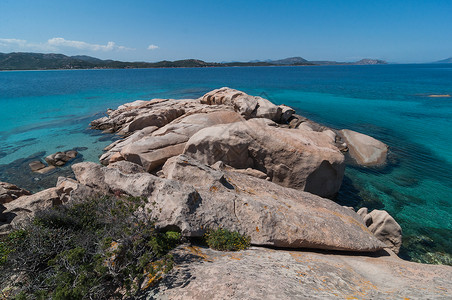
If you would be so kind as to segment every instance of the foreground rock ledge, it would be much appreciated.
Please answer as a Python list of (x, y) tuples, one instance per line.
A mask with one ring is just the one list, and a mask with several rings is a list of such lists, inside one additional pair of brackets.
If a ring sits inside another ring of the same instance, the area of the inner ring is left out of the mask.
[(428, 265), (403, 261), (389, 251), (375, 256), (362, 256), (296, 251), (275, 250), (253, 247), (246, 251), (234, 252), (220, 252), (209, 249), (185, 245), (174, 251), (176, 266), (161, 283), (146, 294), (146, 299), (182, 299), (186, 300), (195, 299), (371, 299), (449, 299), (452, 292), (452, 267), (446, 266)]

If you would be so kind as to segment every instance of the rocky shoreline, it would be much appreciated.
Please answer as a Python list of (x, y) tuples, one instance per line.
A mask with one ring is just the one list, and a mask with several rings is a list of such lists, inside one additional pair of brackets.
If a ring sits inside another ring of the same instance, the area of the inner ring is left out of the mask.
[[(55, 187), (30, 195), (15, 186), (4, 184), (0, 187), (0, 199), (8, 199), (0, 202), (0, 234), (6, 233), (39, 210), (71, 201), (93, 197), (100, 194), (128, 195), (147, 198), (150, 204), (146, 213), (157, 220), (157, 225), (162, 231), (175, 230), (190, 238), (202, 236), (208, 228), (220, 227), (249, 235), (254, 246), (269, 247), (275, 250), (258, 248), (244, 252), (250, 268), (256, 268), (260, 260), (264, 269), (271, 270), (279, 259), (292, 266), (274, 282), (316, 282), (296, 289), (296, 293), (285, 298), (307, 297), (312, 294), (307, 289), (321, 290), (324, 297), (341, 297), (340, 288), (332, 289), (328, 280), (322, 283), (312, 279), (324, 276), (346, 281), (349, 288), (354, 283), (361, 293), (354, 297), (399, 296), (425, 298), (446, 296), (452, 285), (447, 281), (452, 273), (452, 268), (444, 266), (427, 266), (403, 261), (396, 256), (401, 246), (402, 230), (395, 220), (385, 211), (368, 212), (365, 208), (356, 212), (351, 208), (341, 206), (330, 200), (339, 190), (344, 174), (346, 154), (358, 165), (369, 167), (384, 165), (388, 150), (385, 144), (368, 136), (348, 130), (333, 130), (297, 115), (292, 108), (282, 105), (278, 106), (265, 99), (227, 88), (222, 88), (210, 92), (198, 99), (155, 99), (148, 101), (139, 100), (108, 111), (106, 116), (91, 123), (92, 128), (124, 137), (108, 146), (100, 159), (101, 164), (84, 162), (71, 165), (76, 179), (60, 177)], [(208, 297), (218, 284), (212, 279), (211, 289), (199, 287), (201, 278), (207, 274), (221, 276), (224, 265), (207, 261), (187, 266), (196, 276), (183, 284), (184, 289), (154, 287), (148, 298), (195, 299)], [(245, 290), (254, 291), (256, 299), (269, 294), (262, 292), (271, 288), (264, 274), (255, 274), (257, 280), (266, 281), (268, 286), (249, 286), (244, 274), (237, 272), (234, 277), (228, 277), (233, 285), (240, 281), (247, 283)], [(291, 259), (285, 254), (288, 248), (294, 249), (295, 256), (311, 256), (323, 262), (317, 273), (303, 260)], [(360, 263), (353, 264), (352, 259), (345, 259), (351, 271), (342, 271), (343, 257), (333, 253), (309, 252), (305, 249), (346, 251)], [(393, 264), (412, 274), (385, 272), (388, 281), (397, 280), (400, 284), (398, 288), (387, 283), (375, 269), (381, 268), (388, 270)], [(298, 278), (296, 268), (308, 268), (312, 271)], [(198, 250), (199, 258), (206, 255), (219, 256), (210, 250)], [(218, 299), (233, 298), (239, 295), (226, 291)], [(264, 264), (260, 258), (266, 251), (270, 253)], [(374, 253), (371, 259), (365, 259), (365, 253)]]

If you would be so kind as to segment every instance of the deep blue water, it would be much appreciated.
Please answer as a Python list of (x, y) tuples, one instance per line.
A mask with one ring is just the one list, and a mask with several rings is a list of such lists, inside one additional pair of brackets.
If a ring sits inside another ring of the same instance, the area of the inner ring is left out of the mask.
[[(122, 103), (140, 99), (163, 98), (195, 98), (212, 89), (227, 86), (267, 98), (277, 104), (284, 104), (294, 107), (299, 114), (338, 129), (347, 128), (368, 134), (382, 140), (390, 146), (389, 162), (386, 167), (377, 169), (348, 167), (343, 186), (337, 200), (343, 205), (363, 206), (387, 210), (402, 226), (404, 233), (404, 245), (401, 255), (406, 258), (419, 261), (451, 264), (452, 246), (452, 98), (430, 98), (431, 94), (452, 94), (452, 65), (428, 65), (327, 66), (166, 69), (110, 70), (33, 71), (0, 72), (0, 166), (0, 181), (17, 177), (10, 175), (25, 171), (20, 159), (33, 155), (37, 157), (74, 147), (87, 147), (80, 151), (84, 160), (96, 161), (103, 148), (111, 142), (109, 138), (87, 129), (90, 121), (100, 116), (108, 108), (115, 108)], [(45, 177), (33, 178), (45, 182)]]

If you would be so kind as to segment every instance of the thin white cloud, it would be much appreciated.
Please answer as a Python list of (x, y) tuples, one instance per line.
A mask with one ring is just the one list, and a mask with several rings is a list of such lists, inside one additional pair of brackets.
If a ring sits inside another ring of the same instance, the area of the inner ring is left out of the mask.
[(56, 50), (56, 49), (47, 43), (40, 43), (42, 44), (36, 43), (31, 43), (25, 40), (19, 39), (8, 39), (0, 38), (0, 47), (9, 49), (12, 51), (52, 51)]
[(109, 41), (106, 45), (92, 44), (81, 41), (66, 40), (66, 39), (59, 37), (57, 38), (53, 38), (48, 40), (47, 43), (52, 46), (59, 47), (67, 47), (79, 49), (83, 50), (100, 51), (124, 50), (132, 50), (134, 49), (122, 46), (118, 46), (113, 42)]
[(155, 50), (159, 48), (157, 45), (154, 45), (152, 44), (148, 46), (147, 49), (150, 50)]
[(130, 50), (135, 50), (135, 49), (117, 45), (113, 42), (109, 42), (105, 45), (96, 44), (92, 44), (85, 42), (81, 41), (67, 40), (59, 37), (49, 39), (46, 43), (31, 43), (25, 40), (17, 39), (6, 39), (0, 38), (0, 47), (15, 51), (58, 51), (62, 49), (72, 48), (81, 50), (98, 51), (104, 51), (104, 52), (117, 50), (121, 51)]

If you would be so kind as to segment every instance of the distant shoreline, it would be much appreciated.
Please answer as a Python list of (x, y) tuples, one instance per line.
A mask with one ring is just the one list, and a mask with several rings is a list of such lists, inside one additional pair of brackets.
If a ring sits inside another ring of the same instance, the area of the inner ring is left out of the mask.
[(293, 66), (336, 65), (371, 65), (388, 64), (382, 60), (365, 58), (355, 62), (342, 62), (322, 60), (323, 61), (309, 61), (301, 57), (293, 57), (277, 60), (256, 61), (242, 62), (237, 61), (229, 62), (207, 62), (197, 59), (188, 59), (172, 61), (165, 60), (157, 62), (127, 62), (111, 60), (104, 60), (93, 57), (81, 55), (77, 56), (68, 56), (61, 54), (29, 53), (16, 52), (12, 53), (0, 53), (0, 70), (5, 71), (40, 70), (61, 70), (84, 69), (136, 69), (163, 68), (224, 67), (250, 67), (273, 66)]
[[(90, 70), (94, 71), (113, 70), (135, 70), (158, 69), (198, 69), (221, 68), (263, 68), (268, 67), (272, 68), (275, 67), (279, 68), (284, 67), (326, 67), (349, 66), (382, 66), (383, 64), (373, 65), (346, 64), (334, 64), (330, 65), (282, 65), (260, 66), (207, 66), (203, 67), (199, 66), (191, 67), (160, 67), (138, 68), (82, 68), (78, 69), (76, 68), (71, 69), (67, 68), (53, 69), (9, 69), (0, 69), (0, 72), (19, 72), (46, 71), (85, 71)], [(414, 65), (412, 64), (384, 64), (384, 65)]]

